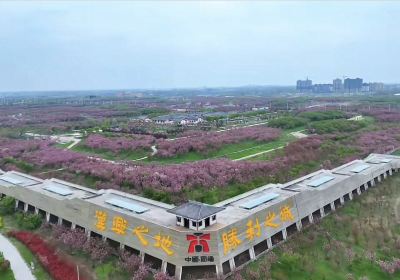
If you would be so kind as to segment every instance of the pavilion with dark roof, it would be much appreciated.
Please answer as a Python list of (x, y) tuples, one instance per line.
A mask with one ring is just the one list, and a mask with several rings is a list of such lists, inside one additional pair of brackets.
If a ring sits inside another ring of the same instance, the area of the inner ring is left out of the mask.
[(205, 228), (216, 223), (217, 219), (216, 214), (226, 208), (221, 207), (217, 207), (206, 204), (200, 202), (191, 201), (166, 211), (176, 215), (176, 225), (195, 230), (200, 230)]

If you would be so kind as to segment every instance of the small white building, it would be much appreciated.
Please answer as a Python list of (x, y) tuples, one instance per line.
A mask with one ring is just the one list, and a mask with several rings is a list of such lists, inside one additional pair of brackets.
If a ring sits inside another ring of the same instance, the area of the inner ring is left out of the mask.
[(199, 202), (193, 201), (189, 201), (189, 202), (169, 210), (167, 212), (171, 213), (176, 215), (176, 225), (194, 230), (201, 230), (216, 223), (217, 222), (217, 218), (216, 214), (221, 211), (225, 209), (224, 207), (217, 207), (206, 204)]

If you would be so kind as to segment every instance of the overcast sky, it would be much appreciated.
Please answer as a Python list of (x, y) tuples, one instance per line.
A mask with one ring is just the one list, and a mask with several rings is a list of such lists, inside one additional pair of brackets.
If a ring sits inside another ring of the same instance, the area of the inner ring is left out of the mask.
[(154, 88), (255, 85), (293, 85), (297, 79), (309, 77), (316, 82), (325, 83), (342, 76), (361, 77), (368, 81), (400, 82), (400, 2), (371, 2), (317, 1), (303, 2), (167, 2), (163, 1), (141, 2), (21, 2), (0, 2), (0, 91), (29, 90), (115, 89), (128, 88)]

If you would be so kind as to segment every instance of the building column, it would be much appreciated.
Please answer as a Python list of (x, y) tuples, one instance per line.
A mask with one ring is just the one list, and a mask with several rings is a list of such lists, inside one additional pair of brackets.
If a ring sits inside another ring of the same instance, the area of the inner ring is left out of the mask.
[(28, 208), (29, 204), (27, 203), (25, 203), (24, 206), (24, 212), (28, 212)]
[(364, 186), (365, 191), (369, 190), (368, 189), (368, 183), (365, 183)]
[(344, 202), (344, 197), (340, 197), (340, 204), (343, 205), (344, 205), (345, 201)]
[(335, 211), (336, 210), (335, 203), (333, 202), (330, 203), (331, 209), (331, 211)]
[(142, 263), (144, 263), (144, 261), (145, 253), (142, 251), (140, 251), (139, 256), (141, 259)]
[(120, 242), (120, 246), (119, 246), (121, 251), (123, 251), (125, 248), (125, 244), (121, 243)]
[(362, 194), (361, 193), (361, 191), (360, 187), (356, 187), (358, 188), (356, 190), (358, 195)]
[(63, 219), (59, 217), (58, 218), (57, 224), (61, 226), (62, 225), (62, 221)]
[(377, 179), (378, 177), (378, 182), (382, 182), (380, 181), (382, 180), (380, 175), (378, 175)]
[(268, 249), (271, 249), (273, 247), (272, 240), (270, 237), (268, 238), (267, 239), (267, 243)]
[(249, 251), (250, 259), (253, 260), (256, 258), (254, 248), (253, 246), (249, 248)]
[(391, 168), (389, 171), (389, 175), (393, 175), (393, 170)]
[(371, 187), (375, 186), (375, 179), (373, 179), (369, 182), (371, 182)]
[(35, 207), (34, 213), (37, 215), (39, 214), (39, 208)]
[(325, 212), (323, 207), (321, 208), (320, 209), (320, 215), (322, 219), (325, 215)]
[(105, 242), (107, 241), (107, 237), (103, 235), (102, 237), (102, 241)]
[(234, 259), (232, 258), (233, 259), (229, 259), (230, 270), (232, 271), (232, 272), (236, 270), (236, 267)]
[(387, 177), (387, 172), (384, 172), (383, 174), (383, 178), (386, 179)]
[(223, 277), (223, 268), (221, 263), (219, 263), (216, 265), (216, 269), (217, 279), (222, 279)]
[(301, 231), (302, 227), (302, 223), (300, 219), (299, 221), (296, 222), (296, 227), (298, 231)]
[(283, 240), (286, 240), (287, 238), (287, 231), (285, 227), (284, 229), (282, 229)]
[(181, 279), (182, 275), (182, 266), (176, 266), (175, 271), (175, 278), (179, 280)]
[(161, 268), (161, 272), (166, 273), (167, 269), (167, 261), (163, 260), (162, 263)]
[(19, 200), (16, 199), (15, 202), (15, 208), (17, 209), (18, 208)]
[(90, 238), (91, 234), (91, 231), (85, 228), (85, 231), (88, 238)]
[(351, 191), (348, 195), (349, 195), (349, 199), (352, 200), (353, 200), (353, 195)]
[(50, 213), (48, 212), (46, 212), (46, 222), (50, 222)]
[(312, 213), (309, 215), (308, 216), (309, 222), (312, 223), (314, 222)]
[(71, 228), (72, 230), (76, 229), (76, 224), (74, 223), (71, 224)]

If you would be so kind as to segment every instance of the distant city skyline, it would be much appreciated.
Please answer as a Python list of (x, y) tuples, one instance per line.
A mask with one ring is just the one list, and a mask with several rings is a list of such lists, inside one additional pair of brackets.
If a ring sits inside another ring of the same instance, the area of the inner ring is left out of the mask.
[(109, 89), (157, 89), (174, 88), (229, 87), (252, 85), (283, 85), (292, 86), (297, 79), (304, 79), (308, 76), (321, 83), (332, 83), (332, 78), (362, 77), (366, 80), (397, 84), (400, 70), (400, 39), (397, 35), (400, 22), (400, 3), (393, 1), (378, 1), (280, 2), (165, 2), (94, 2), (48, 2), (2, 1), (0, 7), (0, 91), (98, 90)]

